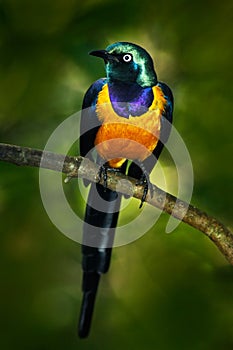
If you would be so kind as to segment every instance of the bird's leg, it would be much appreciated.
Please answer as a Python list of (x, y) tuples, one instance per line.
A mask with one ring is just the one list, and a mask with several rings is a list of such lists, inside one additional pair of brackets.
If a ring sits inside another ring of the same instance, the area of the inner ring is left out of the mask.
[(144, 187), (143, 194), (141, 200), (141, 202), (139, 206), (139, 209), (141, 209), (144, 202), (146, 198), (148, 191), (148, 182), (145, 174), (143, 174), (136, 184), (136, 185), (140, 184), (138, 185), (143, 185)]
[(99, 181), (97, 182), (100, 182), (103, 177), (104, 184), (103, 182), (104, 189), (106, 192), (107, 184), (107, 169), (108, 171), (106, 164), (104, 164), (100, 166), (98, 173)]
[(98, 175), (99, 179), (99, 183), (100, 182), (102, 178), (103, 180), (103, 186), (106, 192), (107, 187), (108, 173), (107, 175), (108, 170), (110, 172), (120, 172), (120, 169), (110, 167), (106, 162), (105, 164), (101, 165), (99, 169)]
[(140, 166), (142, 170), (142, 174), (138, 181), (137, 180), (136, 185), (143, 185), (144, 188), (143, 193), (140, 204), (139, 209), (141, 209), (143, 204), (145, 201), (146, 197), (148, 193), (149, 190), (151, 197), (153, 196), (153, 186), (149, 180), (149, 175), (146, 170), (146, 168), (142, 165), (144, 164), (140, 164)]

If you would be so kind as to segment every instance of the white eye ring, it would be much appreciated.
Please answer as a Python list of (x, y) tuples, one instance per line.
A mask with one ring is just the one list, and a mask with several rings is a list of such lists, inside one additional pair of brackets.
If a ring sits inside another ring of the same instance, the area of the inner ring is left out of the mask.
[(132, 56), (130, 54), (126, 54), (123, 56), (123, 60), (127, 63), (131, 61), (132, 60)]

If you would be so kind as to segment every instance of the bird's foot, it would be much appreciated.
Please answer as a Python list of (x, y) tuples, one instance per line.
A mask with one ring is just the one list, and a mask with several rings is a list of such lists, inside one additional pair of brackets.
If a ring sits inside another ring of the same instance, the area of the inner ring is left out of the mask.
[(139, 209), (141, 209), (144, 202), (145, 202), (148, 192), (149, 191), (152, 198), (153, 194), (153, 185), (150, 183), (149, 178), (149, 177), (145, 171), (140, 178), (136, 183), (136, 185), (142, 185), (144, 187), (143, 194), (141, 199), (141, 203), (140, 204)]
[(107, 174), (107, 170), (108, 170), (106, 166), (105, 165), (101, 165), (98, 172), (98, 176), (99, 180), (98, 182), (100, 182), (103, 178), (103, 186), (105, 191), (106, 191), (107, 185), (107, 178), (108, 178)]
[(120, 169), (113, 168), (108, 166), (109, 165), (104, 164), (100, 166), (98, 174), (99, 179), (98, 183), (99, 182), (103, 179), (103, 186), (106, 192), (107, 186), (108, 176), (108, 172), (120, 172)]

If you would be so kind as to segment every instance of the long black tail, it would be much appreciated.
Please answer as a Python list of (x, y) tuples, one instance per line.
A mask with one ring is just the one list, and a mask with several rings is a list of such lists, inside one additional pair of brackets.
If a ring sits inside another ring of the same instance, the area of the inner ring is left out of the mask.
[(101, 185), (92, 183), (88, 199), (88, 203), (86, 208), (84, 228), (83, 229), (83, 241), (82, 250), (83, 258), (82, 262), (83, 272), (83, 281), (82, 286), (83, 294), (83, 298), (80, 315), (79, 324), (79, 336), (83, 338), (87, 337), (90, 329), (95, 300), (101, 274), (105, 273), (108, 271), (110, 263), (112, 247), (114, 239), (115, 229), (117, 223), (119, 212), (121, 197), (122, 196), (108, 189), (104, 189)]
[(87, 337), (90, 329), (91, 321), (94, 307), (95, 299), (98, 287), (100, 276), (100, 274), (96, 272), (90, 273), (92, 272), (84, 272), (83, 277), (83, 297), (80, 315), (79, 324), (79, 330), (78, 330), (80, 339), (81, 338), (83, 338)]

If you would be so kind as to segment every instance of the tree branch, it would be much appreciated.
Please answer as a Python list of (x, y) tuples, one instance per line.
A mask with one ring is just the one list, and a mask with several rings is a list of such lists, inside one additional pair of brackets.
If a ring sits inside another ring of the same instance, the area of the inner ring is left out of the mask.
[[(153, 198), (148, 194), (146, 200), (151, 205), (158, 208), (202, 232), (211, 239), (229, 262), (233, 266), (233, 234), (229, 229), (216, 219), (212, 217), (191, 205), (183, 201), (153, 185)], [(19, 166), (25, 166), (42, 167), (48, 169), (62, 172), (67, 174), (67, 179), (81, 177), (89, 180), (93, 182), (98, 182), (103, 185), (103, 179), (99, 177), (99, 166), (87, 159), (82, 157), (74, 157), (66, 156), (49, 152), (44, 152), (41, 150), (0, 143), (0, 161), (9, 162)], [(130, 177), (111, 170), (108, 174), (108, 181), (107, 188), (141, 199), (143, 192), (143, 186), (135, 184), (137, 180)]]

